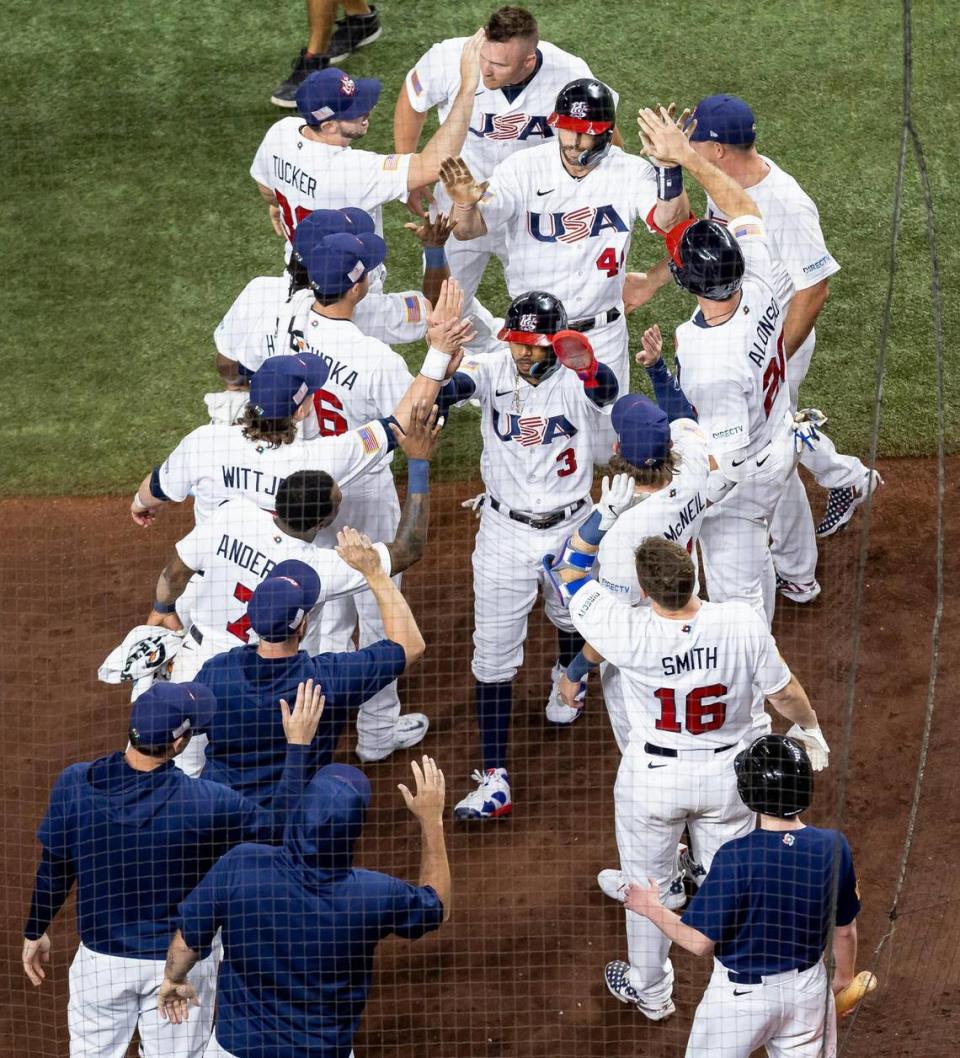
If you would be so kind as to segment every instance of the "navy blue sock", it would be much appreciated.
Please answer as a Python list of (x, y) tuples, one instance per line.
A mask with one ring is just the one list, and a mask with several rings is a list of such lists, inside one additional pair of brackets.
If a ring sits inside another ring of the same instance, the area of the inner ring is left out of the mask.
[(477, 717), (481, 740), (484, 769), (506, 767), (507, 744), (512, 708), (512, 681), (493, 683), (484, 683), (476, 680), (476, 701)]
[(582, 636), (576, 631), (569, 632), (558, 628), (558, 661), (565, 670), (575, 656), (583, 649), (585, 642)]

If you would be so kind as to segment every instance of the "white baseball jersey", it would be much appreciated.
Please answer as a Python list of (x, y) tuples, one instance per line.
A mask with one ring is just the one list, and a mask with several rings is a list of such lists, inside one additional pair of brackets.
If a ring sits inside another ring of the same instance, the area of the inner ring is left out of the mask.
[(514, 510), (530, 513), (549, 513), (572, 504), (589, 495), (593, 477), (592, 440), (602, 418), (609, 417), (609, 408), (601, 409), (587, 397), (583, 384), (573, 371), (562, 367), (536, 386), (519, 377), (509, 349), (464, 361), (459, 370), (473, 379), (481, 406), (481, 430), (483, 442), (481, 472), (486, 489), (495, 498)]
[(747, 604), (735, 601), (703, 604), (689, 623), (660, 616), (650, 607), (632, 607), (594, 581), (579, 590), (569, 608), (573, 623), (585, 640), (619, 670), (624, 706), (629, 719), (631, 744), (638, 741), (678, 750), (734, 745), (751, 734), (762, 702), (758, 695), (768, 696), (782, 690), (792, 677), (763, 619)]
[(381, 207), (386, 202), (406, 199), (410, 155), (382, 155), (352, 147), (336, 147), (309, 139), (301, 133), (306, 126), (298, 116), (279, 119), (267, 132), (256, 153), (250, 172), (254, 180), (274, 191), (280, 208), (284, 227), (289, 242), (298, 223), (317, 208), (337, 209), (357, 205), (372, 215), (378, 234), (383, 235)]
[(506, 270), (507, 287), (512, 298), (527, 290), (546, 290), (560, 298), (571, 320), (594, 316), (615, 306), (622, 310), (622, 293), (633, 225), (639, 218), (650, 226), (657, 201), (656, 173), (648, 161), (613, 147), (599, 165), (579, 180), (564, 169), (557, 140), (512, 155), (495, 168), (481, 206), (487, 228), (505, 230), (509, 261)]
[(710, 472), (708, 447), (704, 433), (693, 420), (680, 418), (670, 424), (673, 452), (680, 456), (680, 464), (670, 484), (654, 493), (643, 495), (639, 502), (620, 516), (601, 542), (598, 554), (600, 582), (610, 590), (619, 594), (633, 604), (641, 602), (640, 587), (637, 579), (634, 554), (637, 548), (648, 537), (661, 535), (692, 552), (698, 536), (701, 519), (706, 507), (706, 483)]
[[(817, 208), (795, 179), (766, 157), (762, 156), (770, 170), (760, 182), (746, 189), (756, 204), (765, 226), (773, 264), (773, 283), (778, 297), (785, 310), (796, 292), (810, 287), (839, 271), (840, 266), (826, 247)], [(724, 221), (729, 220), (707, 196), (707, 215)]]
[[(298, 291), (289, 297), (289, 279), (285, 276), (261, 276), (251, 280), (237, 297), (214, 331), (214, 341), (218, 352), (225, 357), (238, 362), (251, 371), (256, 371), (269, 356), (296, 350), (289, 335), (277, 332), (280, 318), (294, 314), (304, 304), (312, 304), (314, 296), (311, 290)], [(353, 320), (361, 332), (386, 343), (404, 344), (420, 340), (426, 335), (426, 317), (429, 307), (423, 295), (415, 290), (397, 293), (370, 293), (355, 307)]]
[[(189, 568), (204, 574), (196, 579), (196, 593), (191, 606), (192, 623), (202, 634), (224, 644), (223, 650), (248, 642), (251, 635), (246, 615), (247, 603), (258, 585), (280, 561), (294, 559), (304, 562), (316, 571), (320, 579), (320, 595), (313, 612), (325, 603), (367, 589), (366, 579), (341, 559), (334, 550), (320, 547), (287, 535), (277, 527), (273, 515), (244, 500), (225, 502), (204, 522), (198, 525), (176, 545), (178, 555)], [(375, 547), (386, 572), (391, 572), (390, 556), (385, 545), (379, 542)]]
[(761, 220), (749, 216), (734, 219), (730, 225), (744, 255), (746, 271), (741, 289), (741, 300), (733, 316), (717, 326), (707, 326), (699, 310), (676, 330), (678, 379), (688, 400), (697, 410), (699, 421), (714, 455), (746, 449), (748, 456), (757, 455), (782, 430), (791, 405), (783, 343), (784, 309), (775, 292), (771, 257)]
[(159, 468), (159, 485), (170, 500), (181, 501), (192, 494), (195, 500), (195, 517), (198, 524), (207, 520), (222, 501), (243, 497), (268, 510), (272, 510), (278, 486), (284, 478), (299, 470), (319, 470), (328, 472), (342, 488), (382, 461), (391, 446), (382, 422), (369, 422), (362, 427), (339, 436), (306, 441), (298, 438), (292, 443), (274, 447), (244, 438), (240, 425), (207, 424), (187, 435)]
[[(557, 94), (569, 81), (593, 76), (587, 64), (581, 59), (547, 42), (540, 42), (538, 48), (541, 58), (540, 65), (533, 77), (511, 101), (501, 89), (486, 89), (481, 80), (476, 93), (469, 128), (461, 155), (478, 181), (488, 178), (499, 163), (514, 153), (540, 144), (556, 135), (546, 120), (554, 110)], [(461, 37), (446, 40), (433, 45), (407, 74), (405, 85), (408, 101), (416, 112), (425, 113), (436, 105), (440, 122), (446, 120), (460, 89), (460, 62), (463, 49), (469, 38)], [(445, 203), (449, 201), (440, 183), (436, 191)]]

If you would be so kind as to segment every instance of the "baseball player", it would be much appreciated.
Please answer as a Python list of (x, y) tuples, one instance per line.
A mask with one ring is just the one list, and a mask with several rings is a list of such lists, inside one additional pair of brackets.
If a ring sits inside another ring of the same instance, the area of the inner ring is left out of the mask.
[(161, 1014), (177, 1024), (204, 1012), (204, 1002), (188, 976), (219, 927), (223, 935), (224, 960), (220, 970), (215, 1033), (207, 1054), (211, 1058), (259, 1058), (267, 1055), (348, 1056), (370, 990), (376, 947), (390, 933), (412, 941), (440, 927), (450, 916), (451, 880), (443, 833), (444, 778), (433, 760), (424, 756), (421, 768), (413, 761), (416, 793), (399, 786), (405, 803), (421, 827), (421, 863), (417, 886), (385, 874), (353, 867), (353, 853), (371, 801), (371, 785), (362, 771), (339, 764), (328, 765), (312, 780), (287, 830), (280, 850), (247, 844), (225, 856), (180, 906), (181, 924), (169, 947), (166, 977), (158, 997)]
[[(255, 155), (250, 172), (266, 204), (275, 232), (286, 240), (288, 253), (295, 228), (305, 216), (319, 208), (361, 207), (373, 216), (377, 233), (382, 235), (381, 206), (387, 202), (406, 199), (408, 191), (437, 180), (441, 160), (460, 151), (467, 131), (479, 75), (479, 58), (481, 30), (461, 48), (461, 89), (444, 122), (420, 153), (381, 155), (352, 146), (368, 132), (370, 114), (379, 99), (382, 83), (375, 79), (353, 78), (334, 66), (308, 75), (295, 93), (299, 117), (282, 118), (268, 130)], [(382, 272), (376, 279), (382, 285)]]
[[(660, 905), (655, 880), (630, 886), (625, 906), (663, 932), (667, 938), (699, 956), (714, 956), (714, 972), (696, 1012), (685, 1058), (747, 1058), (762, 1047), (773, 1058), (836, 1058), (836, 1018), (833, 998), (853, 980), (857, 946), (856, 918), (860, 910), (859, 892), (849, 844), (841, 832), (804, 825), (799, 816), (811, 804), (813, 789), (811, 765), (803, 746), (791, 738), (769, 734), (758, 738), (738, 754), (734, 762), (739, 796), (751, 812), (759, 813), (759, 828), (724, 844), (717, 852), (705, 882), (681, 918)], [(830, 984), (823, 959), (832, 927), (833, 978)]]
[(70, 765), (58, 778), (37, 835), (43, 849), (36, 876), (22, 954), (23, 969), (34, 987), (43, 984), (50, 955), (49, 927), (76, 882), (77, 929), (81, 943), (70, 968), (68, 1018), (72, 1058), (123, 1058), (136, 1028), (145, 1058), (194, 1057), (202, 1054), (211, 1030), (216, 971), (206, 943), (191, 974), (191, 985), (204, 1000), (197, 1022), (177, 1029), (157, 1016), (157, 993), (162, 981), (166, 950), (176, 925), (177, 906), (230, 847), (241, 842), (280, 842), (288, 812), (297, 804), (309, 777), (304, 766), (324, 706), (321, 690), (300, 686), (292, 712), (283, 704), (283, 724), (288, 744), (282, 789), (277, 789), (276, 815), (217, 783), (189, 779), (171, 763), (195, 733), (206, 729), (218, 704), (207, 687), (191, 683), (158, 683), (138, 697), (131, 710), (128, 748), (91, 762)]
[[(476, 92), (468, 130), (461, 155), (478, 181), (488, 180), (498, 164), (514, 154), (539, 145), (555, 136), (548, 119), (561, 88), (575, 79), (594, 77), (586, 62), (541, 39), (535, 18), (523, 8), (507, 5), (492, 13), (484, 27), (480, 55), (481, 81)], [(461, 89), (460, 57), (467, 38), (457, 37), (434, 44), (406, 75), (405, 88), (399, 94), (394, 115), (394, 148), (400, 155), (416, 151), (428, 112), (436, 106), (441, 120), (446, 119)], [(483, 349), (489, 349), (497, 328), (490, 332), (491, 315), (475, 300), (476, 291), (490, 257), (495, 255), (507, 269), (507, 242), (505, 229), (496, 228), (469, 242), (455, 242), (446, 249), (451, 271), (463, 287), (479, 330)], [(433, 196), (426, 186), (412, 190), (408, 202), (412, 211), (422, 214), (421, 195), (433, 202)], [(442, 185), (436, 186), (436, 209), (449, 215), (452, 201)], [(539, 284), (520, 279), (514, 293)], [(554, 290), (554, 285), (545, 278), (542, 289)], [(622, 146), (615, 130), (613, 143)], [(424, 262), (429, 266), (431, 257), (427, 251)]]
[(664, 108), (658, 113), (646, 108), (637, 116), (645, 151), (663, 161), (683, 165), (732, 220), (728, 226), (712, 220), (686, 220), (667, 235), (670, 267), (680, 286), (697, 296), (698, 311), (676, 330), (677, 373), (687, 399), (695, 406), (718, 468), (708, 480), (708, 498), (719, 499), (737, 485), (725, 502), (705, 513), (700, 532), (700, 548), (711, 600), (744, 599), (772, 622), (775, 599), (775, 577), (768, 544), (768, 525), (790, 475), (796, 473), (795, 438), (783, 341), (783, 310), (775, 291), (772, 259), (756, 205), (740, 185), (698, 154)]
[(382, 565), (382, 548), (362, 543), (360, 535), (353, 529), (340, 533), (342, 562), (363, 577), (383, 614), (385, 631), (381, 640), (357, 651), (309, 653), (303, 648), (305, 632), (323, 587), (314, 567), (298, 560), (281, 562), (256, 588), (246, 608), (245, 618), (260, 641), (255, 645), (238, 646), (205, 662), (195, 681), (209, 687), (218, 701), (217, 711), (208, 728), (207, 762), (202, 777), (223, 782), (262, 805), (272, 805), (283, 768), (282, 733), (275, 714), (278, 699), (292, 697), (297, 685), (310, 679), (323, 688), (326, 701), (322, 725), (308, 752), (311, 774), (331, 761), (342, 731), (352, 711), (414, 665), (425, 651), (423, 639), (408, 605)]
[[(756, 129), (753, 111), (744, 100), (728, 95), (715, 95), (699, 101), (694, 111), (698, 124), (690, 139), (694, 150), (746, 189), (762, 214), (771, 256), (774, 286), (783, 311), (783, 349), (788, 365), (789, 390), (793, 411), (798, 409), (798, 390), (808, 371), (816, 342), (815, 322), (828, 296), (829, 278), (841, 268), (825, 245), (815, 204), (794, 179), (769, 158), (758, 153), (755, 143)], [(882, 482), (877, 472), (866, 467), (857, 457), (839, 454), (829, 437), (822, 437), (814, 449), (802, 449), (799, 460), (829, 492), (825, 515), (815, 530), (806, 494), (798, 475), (791, 475), (770, 524), (771, 546), (780, 594), (797, 603), (809, 602), (821, 592), (816, 577), (817, 548), (815, 536), (827, 537), (844, 527), (856, 510)], [(708, 195), (707, 216), (726, 221), (730, 219)]]
[[(596, 514), (578, 529), (584, 544), (568, 547), (552, 571), (561, 591), (570, 601), (570, 619), (594, 653), (619, 668), (620, 707), (629, 719), (629, 741), (622, 758), (615, 787), (616, 834), (623, 875), (629, 882), (655, 877), (665, 897), (675, 876), (677, 844), (686, 825), (701, 863), (708, 873), (717, 848), (753, 828), (753, 816), (737, 799), (733, 760), (738, 747), (771, 725), (761, 705), (764, 698), (794, 726), (789, 731), (809, 747), (816, 770), (827, 767), (829, 750), (806, 694), (781, 657), (763, 618), (742, 601), (702, 602), (695, 596), (695, 565), (685, 548), (660, 536), (648, 537), (636, 551), (636, 570), (640, 588), (649, 599), (649, 607), (630, 607), (621, 597), (590, 578), (589, 548), (595, 552), (606, 529)], [(604, 973), (607, 987), (622, 1002), (634, 1004), (649, 1020), (660, 1021), (673, 1013), (673, 973), (667, 940), (649, 922), (627, 913), (628, 961), (609, 962)], [(581, 652), (566, 671), (579, 680), (592, 667)]]
[[(634, 224), (640, 219), (653, 231), (668, 230), (689, 215), (689, 204), (677, 166), (658, 167), (613, 145), (616, 102), (611, 89), (594, 78), (577, 78), (559, 91), (547, 124), (556, 131), (555, 140), (510, 155), (496, 166), (489, 180), (478, 183), (465, 159), (445, 159), (440, 170), (445, 191), (454, 205), (454, 239), (469, 241), (493, 232), (501, 233), (507, 252), (506, 283), (512, 297), (530, 289), (550, 290), (564, 303), (572, 329), (588, 333), (597, 359), (613, 368), (623, 394), (629, 391), (628, 340), (622, 300), (625, 265)], [(609, 452), (609, 438), (604, 437), (603, 461)]]
[[(522, 662), (528, 615), (534, 604), (543, 578), (540, 556), (568, 536), (589, 510), (594, 434), (618, 390), (614, 372), (591, 357), (577, 371), (564, 366), (556, 350), (557, 335), (569, 334), (564, 306), (553, 294), (533, 290), (512, 300), (499, 338), (508, 345), (496, 354), (466, 360), (440, 393), (441, 406), (474, 398), (480, 401), (482, 438), (481, 473), (485, 488), (473, 558), (475, 605), (473, 672), (484, 769), (473, 774), (478, 786), (454, 808), (457, 819), (469, 820), (497, 818), (511, 812), (512, 800), (506, 765), (513, 679)], [(554, 684), (582, 644), (552, 592), (545, 596), (545, 613), (558, 628), (559, 652), (553, 675)], [(550, 712), (556, 696), (551, 690), (547, 719), (568, 722)]]
[[(278, 488), (273, 515), (245, 501), (227, 501), (176, 545), (176, 553), (161, 572), (147, 625), (180, 626), (175, 610), (189, 582), (196, 585), (188, 633), (173, 663), (171, 678), (177, 681), (193, 679), (206, 660), (250, 641), (250, 626), (245, 607), (258, 585), (279, 566), (293, 559), (308, 564), (321, 579), (305, 649), (313, 653), (351, 651), (352, 643), (326, 641), (321, 620), (322, 607), (367, 589), (366, 579), (346, 565), (333, 550), (321, 544), (318, 537), (323, 527), (337, 518), (341, 492), (329, 475), (318, 471), (300, 471), (283, 480)], [(375, 545), (386, 573), (398, 573), (421, 559), (426, 542), (429, 517), (428, 461), (437, 432), (428, 409), (418, 408), (403, 443), (411, 458), (409, 485), (402, 518), (392, 541)], [(416, 744), (425, 735), (430, 722), (424, 713), (410, 713), (400, 718), (398, 701), (395, 712), (384, 718), (382, 709), (360, 722), (359, 755), (367, 757), (371, 748), (390, 751)], [(195, 774), (203, 767), (203, 739), (198, 739), (180, 765)], [(380, 742), (370, 742), (368, 729), (380, 735)], [(369, 642), (383, 640), (382, 620), (380, 635)]]

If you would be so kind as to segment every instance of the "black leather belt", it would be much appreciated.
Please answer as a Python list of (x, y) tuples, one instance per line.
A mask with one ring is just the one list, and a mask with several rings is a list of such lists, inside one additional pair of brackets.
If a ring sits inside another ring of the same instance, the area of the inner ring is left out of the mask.
[[(674, 758), (678, 758), (678, 751), (668, 748), (660, 747), (646, 742), (643, 749), (649, 754), (665, 757)], [(719, 753), (733, 748), (733, 744), (717, 747), (712, 750), (713, 753)]]
[(612, 308), (595, 316), (583, 319), (568, 322), (568, 328), (582, 333), (613, 322), (620, 318), (622, 314), (620, 310), (616, 308)]
[(778, 977), (787, 974), (796, 974), (803, 973), (813, 967), (816, 963), (804, 967), (800, 967), (764, 975), (758, 974), (741, 973), (732, 971), (728, 971), (727, 975), (730, 982), (734, 984), (745, 985), (759, 985), (764, 983), (764, 977)]
[(534, 516), (515, 511), (507, 507), (490, 495), (488, 499), (493, 510), (500, 512), (511, 519), (539, 530), (549, 529), (561, 523), (586, 505), (586, 500), (582, 499), (572, 505), (542, 516)]
[(189, 633), (194, 640), (198, 645), (202, 643), (204, 638), (202, 633), (195, 626), (191, 626)]

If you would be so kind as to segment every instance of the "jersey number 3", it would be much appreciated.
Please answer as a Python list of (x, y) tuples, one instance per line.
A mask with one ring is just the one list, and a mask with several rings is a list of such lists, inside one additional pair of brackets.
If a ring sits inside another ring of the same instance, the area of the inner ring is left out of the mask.
[(674, 733), (681, 733), (685, 728), (688, 733), (698, 735), (721, 728), (725, 722), (726, 704), (722, 699), (729, 689), (720, 683), (692, 689), (686, 697), (684, 723), (678, 720), (674, 688), (660, 688), (653, 694), (661, 702), (661, 715), (655, 725), (658, 730)]

